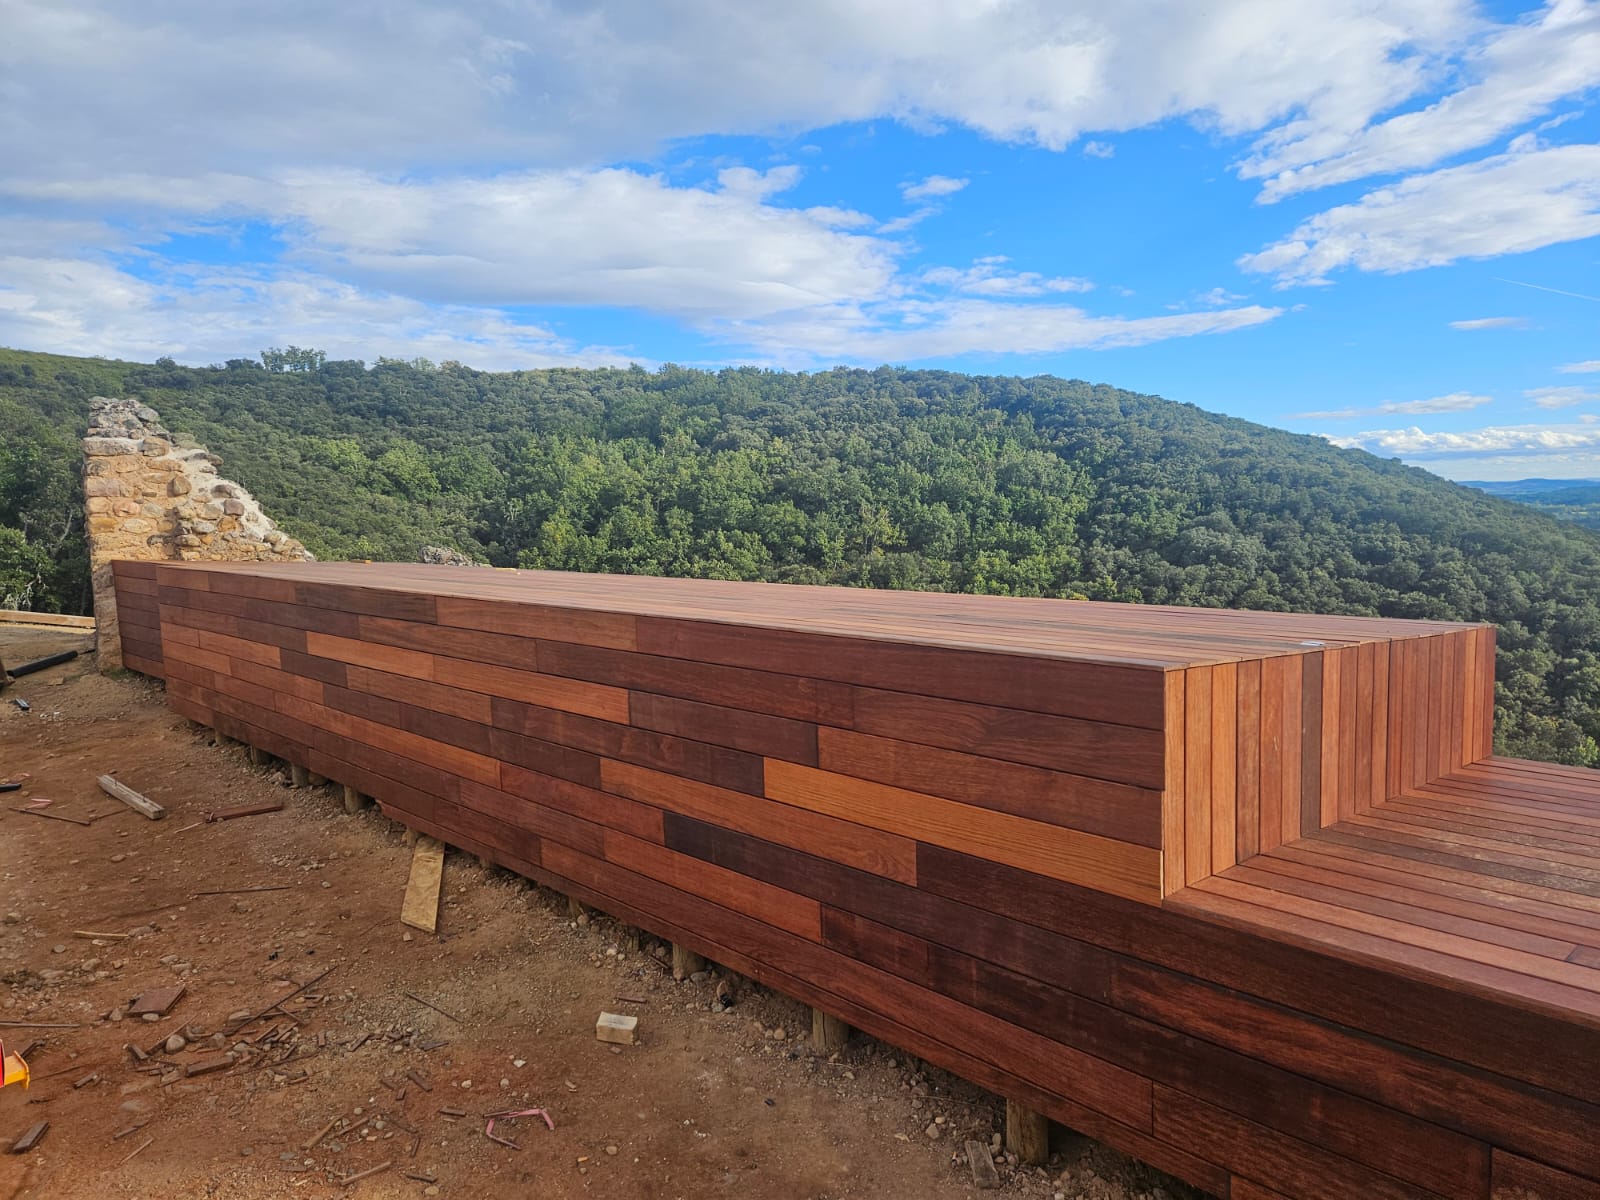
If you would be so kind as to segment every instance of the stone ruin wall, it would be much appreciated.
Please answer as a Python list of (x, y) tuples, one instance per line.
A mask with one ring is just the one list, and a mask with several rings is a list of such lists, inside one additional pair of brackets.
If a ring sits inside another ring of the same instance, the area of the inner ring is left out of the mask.
[(280, 531), (243, 487), (217, 475), (222, 460), (202, 447), (179, 445), (154, 410), (134, 400), (97, 397), (90, 401), (89, 429), (83, 443), (87, 529), (100, 669), (121, 667), (121, 649), (110, 563), (115, 559), (176, 561), (302, 561), (314, 558), (300, 542)]

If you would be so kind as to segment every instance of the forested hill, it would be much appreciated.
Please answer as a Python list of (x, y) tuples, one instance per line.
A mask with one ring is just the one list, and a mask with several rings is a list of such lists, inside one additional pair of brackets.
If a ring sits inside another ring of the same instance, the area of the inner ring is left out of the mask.
[(1600, 536), (1397, 463), (1149, 396), (1059, 378), (976, 377), (885, 368), (797, 375), (756, 370), (549, 370), (488, 374), (451, 364), (326, 362), (315, 352), (287, 351), (204, 370), (0, 351), (0, 528), (0, 602), (79, 610), (86, 600), (77, 487), (77, 439), (91, 394), (136, 395), (216, 452), (280, 523), (321, 556), (414, 560), (422, 543), (445, 544), (497, 565), (1087, 597), (1131, 601), (1488, 620), (1500, 625), (1501, 750), (1593, 766), (1600, 762)]

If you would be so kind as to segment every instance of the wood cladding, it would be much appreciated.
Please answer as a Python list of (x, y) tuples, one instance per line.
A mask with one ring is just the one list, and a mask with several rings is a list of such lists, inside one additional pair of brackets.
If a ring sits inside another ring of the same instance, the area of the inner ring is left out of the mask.
[(125, 661), (165, 680), (174, 710), (375, 797), (391, 816), (671, 939), (1222, 1196), (1270, 1198), (1597, 1195), (1600, 1172), (1600, 785), (1584, 772), (1491, 758), (1494, 631), (1468, 625), (408, 566), (116, 564)]

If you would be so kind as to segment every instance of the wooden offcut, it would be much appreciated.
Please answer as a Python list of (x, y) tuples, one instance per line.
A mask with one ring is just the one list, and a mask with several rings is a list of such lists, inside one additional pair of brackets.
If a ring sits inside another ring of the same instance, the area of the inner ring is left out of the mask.
[(601, 1012), (596, 1025), (596, 1037), (598, 1041), (622, 1045), (631, 1045), (635, 1043), (639, 1019), (635, 1016)]
[(436, 838), (423, 836), (419, 839), (414, 847), (411, 867), (401, 911), (401, 923), (431, 933), (436, 931), (444, 856), (444, 845)]
[(1495, 631), (1487, 625), (531, 572), (491, 573), (399, 565), (115, 564), (125, 662), (162, 679), (175, 712), (378, 801), (388, 816), (674, 945), (683, 975), (709, 960), (824, 1013), (821, 1047), (847, 1025), (1011, 1100), (1014, 1150), (1035, 1158), (1053, 1120), (1216, 1194), (1256, 1200), (1484, 1200), (1496, 1188), (1588, 1197), (1600, 1181), (1600, 773), (1493, 756)]
[(167, 815), (164, 807), (118, 781), (109, 775), (101, 775), (97, 781), (101, 789), (151, 820), (161, 820)]

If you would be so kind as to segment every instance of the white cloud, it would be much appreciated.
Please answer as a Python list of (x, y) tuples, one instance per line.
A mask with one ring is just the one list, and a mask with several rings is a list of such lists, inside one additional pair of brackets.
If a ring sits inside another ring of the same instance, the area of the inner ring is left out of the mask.
[(1580, 404), (1600, 400), (1600, 392), (1580, 386), (1566, 386), (1564, 387), (1543, 387), (1526, 390), (1524, 394), (1536, 407), (1553, 410), (1570, 407)]
[(727, 341), (755, 346), (775, 365), (804, 365), (804, 361), (905, 362), (970, 354), (1039, 354), (1132, 347), (1170, 339), (1241, 330), (1269, 322), (1283, 313), (1281, 309), (1255, 306), (1212, 312), (1153, 317), (1095, 316), (1073, 306), (1053, 304), (1017, 304), (977, 298), (942, 301), (899, 300), (877, 305), (844, 305), (785, 316), (758, 324), (732, 324), (712, 331)]
[(937, 267), (924, 270), (919, 276), (923, 282), (963, 293), (994, 297), (1030, 297), (1052, 293), (1085, 292), (1093, 289), (1093, 282), (1077, 277), (1047, 277), (1035, 272), (1008, 271), (1003, 265), (1009, 260), (1004, 256), (988, 256), (977, 260), (968, 268)]
[(908, 202), (943, 197), (959, 192), (968, 186), (969, 180), (965, 178), (956, 178), (934, 174), (927, 177), (919, 183), (902, 185), (900, 190), (903, 198)]
[(1088, 140), (1083, 145), (1081, 149), (1084, 156), (1101, 159), (1109, 159), (1115, 156), (1116, 149), (1113, 143), (1095, 140)]
[(1529, 327), (1529, 321), (1522, 317), (1499, 316), (1451, 321), (1448, 327), (1460, 331), (1477, 331), (1497, 329), (1521, 329)]
[(1600, 372), (1600, 359), (1596, 359), (1566, 364), (1557, 369), (1562, 373), (1575, 374)]
[(1494, 455), (1510, 456), (1594, 453), (1600, 450), (1600, 428), (1581, 423), (1570, 425), (1542, 425), (1496, 426), (1457, 432), (1425, 432), (1419, 428), (1370, 431), (1343, 437), (1325, 435), (1333, 444), (1346, 448), (1364, 449), (1379, 455), (1423, 459)]
[(1238, 261), (1245, 270), (1277, 276), (1278, 284), (1327, 284), (1330, 273), (1345, 268), (1392, 273), (1537, 249), (1544, 246), (1600, 235), (1600, 145), (1576, 145), (1503, 155), (1406, 179), (1397, 185), (1373, 191), (1355, 203), (1332, 208), (1301, 224), (1288, 238)]
[(889, 235), (905, 232), (938, 213), (939, 209), (932, 206), (924, 206), (900, 217), (884, 222), (877, 227), (876, 232), (883, 235)]
[(1463, 392), (1457, 392), (1427, 399), (1385, 403), (1376, 406), (1296, 413), (1285, 419), (1292, 420), (1340, 420), (1382, 415), (1414, 415), (1469, 411), (1494, 402), (1492, 397)]
[(453, 359), (488, 369), (624, 364), (645, 359), (621, 349), (577, 346), (547, 330), (490, 308), (429, 304), (306, 273), (259, 274), (235, 269), (168, 268), (149, 279), (85, 260), (10, 257), (0, 258), (0, 344), (43, 348), (61, 353), (147, 360), (164, 355), (199, 364), (252, 355), (259, 348), (284, 342), (322, 347), (334, 358), (427, 357), (440, 361)]
[(1476, 80), (1423, 109), (1402, 113), (1352, 132), (1345, 139), (1327, 138), (1323, 131), (1308, 127), (1303, 134), (1267, 139), (1259, 154), (1242, 169), (1246, 177), (1266, 177), (1261, 198), (1268, 203), (1304, 190), (1430, 166), (1453, 155), (1478, 148), (1544, 114), (1556, 102), (1600, 86), (1600, 6), (1590, 0), (1552, 0), (1541, 12), (1520, 22), (1493, 28), (1480, 44), (1465, 55), (1463, 72)]

